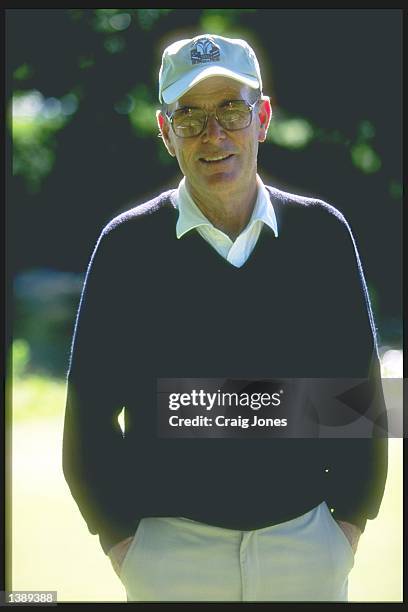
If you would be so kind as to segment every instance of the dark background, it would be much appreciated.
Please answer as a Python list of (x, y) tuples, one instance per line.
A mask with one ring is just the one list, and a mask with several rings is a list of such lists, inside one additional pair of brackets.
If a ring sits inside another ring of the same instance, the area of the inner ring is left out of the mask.
[[(30, 349), (26, 369), (62, 377), (66, 372), (74, 319), (86, 265), (101, 229), (114, 215), (174, 185), (181, 179), (177, 163), (168, 156), (154, 126), (154, 113), (157, 106), (157, 78), (163, 48), (175, 40), (209, 32), (246, 39), (254, 47), (261, 65), (265, 93), (271, 96), (274, 113), (268, 139), (260, 148), (259, 173), (265, 182), (296, 193), (320, 197), (337, 207), (349, 221), (360, 252), (382, 346), (400, 348), (402, 331), (401, 286), (402, 243), (401, 92), (402, 27), (401, 10), (371, 9), (11, 9), (6, 11), (7, 87), (7, 124), (12, 143), (13, 175), (7, 181), (7, 250), (14, 294), (13, 335)], [(28, 119), (21, 110), (23, 101), (35, 91), (38, 111)]]

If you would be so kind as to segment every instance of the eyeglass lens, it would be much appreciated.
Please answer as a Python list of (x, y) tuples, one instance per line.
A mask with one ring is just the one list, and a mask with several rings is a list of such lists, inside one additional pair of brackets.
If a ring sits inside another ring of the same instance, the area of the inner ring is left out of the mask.
[[(250, 125), (252, 113), (252, 107), (247, 104), (243, 99), (238, 101), (231, 101), (217, 108), (215, 114), (220, 125), (224, 128), (231, 131), (242, 129)], [(204, 109), (198, 108), (190, 108), (186, 107), (175, 111), (172, 116), (172, 123), (175, 134), (181, 137), (189, 137), (197, 135), (202, 132), (206, 124), (208, 115)]]

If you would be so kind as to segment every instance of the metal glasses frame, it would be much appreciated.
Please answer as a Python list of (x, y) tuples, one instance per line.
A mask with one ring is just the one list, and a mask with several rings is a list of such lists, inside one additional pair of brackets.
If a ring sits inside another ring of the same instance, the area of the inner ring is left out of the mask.
[(175, 113), (183, 109), (177, 109), (170, 114), (166, 112), (165, 114), (170, 123), (174, 133), (177, 137), (182, 138), (193, 138), (199, 136), (204, 132), (206, 128), (208, 123), (208, 119), (210, 115), (214, 115), (217, 121), (222, 128), (228, 131), (238, 131), (242, 129), (245, 129), (251, 125), (252, 121), (253, 114), (253, 110), (261, 98), (260, 96), (251, 104), (242, 99), (236, 100), (230, 100), (226, 103), (237, 102), (244, 102), (250, 112), (249, 115), (249, 122), (246, 126), (232, 129), (224, 127), (220, 121), (217, 113), (223, 105), (219, 105), (212, 113), (208, 113), (203, 109), (199, 107), (187, 106), (183, 108), (198, 109), (206, 113), (205, 120), (202, 128), (200, 132), (196, 134), (189, 136), (181, 136), (176, 133), (173, 123), (173, 120)]

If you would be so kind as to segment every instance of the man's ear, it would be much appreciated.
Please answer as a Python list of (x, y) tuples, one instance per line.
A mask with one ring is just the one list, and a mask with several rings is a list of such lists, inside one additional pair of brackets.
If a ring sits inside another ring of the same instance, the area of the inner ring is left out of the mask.
[(169, 153), (173, 157), (175, 157), (175, 151), (170, 139), (169, 134), (170, 127), (168, 122), (161, 111), (162, 110), (156, 110), (156, 116), (157, 124), (160, 131), (160, 135)]
[(259, 104), (258, 116), (260, 124), (259, 130), (258, 141), (263, 142), (265, 141), (270, 122), (272, 115), (272, 109), (269, 97), (263, 95)]

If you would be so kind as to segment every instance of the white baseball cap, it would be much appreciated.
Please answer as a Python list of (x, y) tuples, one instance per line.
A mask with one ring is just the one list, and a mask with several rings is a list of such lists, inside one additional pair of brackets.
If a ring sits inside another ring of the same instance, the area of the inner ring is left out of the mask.
[(247, 42), (241, 39), (233, 39), (211, 34), (203, 34), (190, 39), (186, 39), (175, 42), (164, 50), (159, 75), (159, 99), (161, 103), (171, 104), (198, 83), (207, 78), (214, 76), (223, 76), (228, 77), (255, 89), (259, 88), (262, 92), (262, 83), (259, 64), (254, 52)]

